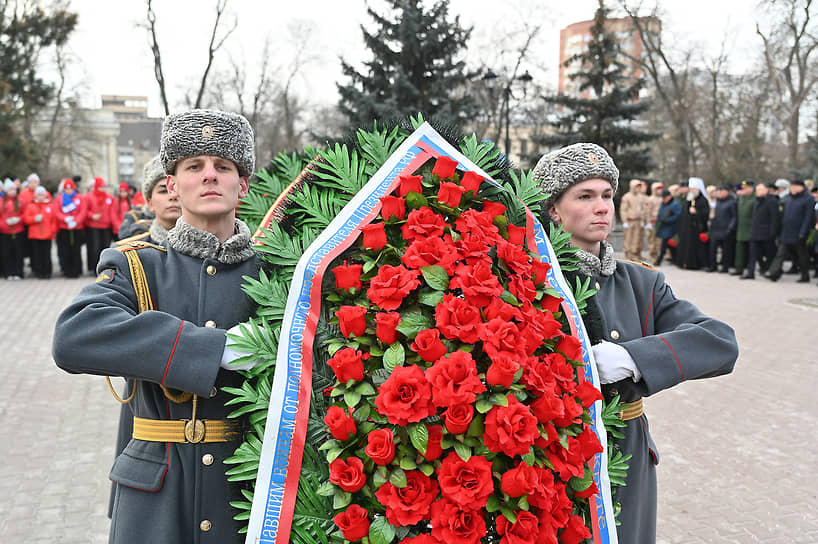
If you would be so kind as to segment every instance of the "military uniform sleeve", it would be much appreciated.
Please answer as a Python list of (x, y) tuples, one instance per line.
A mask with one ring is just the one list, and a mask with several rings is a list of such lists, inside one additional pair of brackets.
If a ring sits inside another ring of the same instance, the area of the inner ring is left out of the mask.
[(729, 325), (705, 315), (689, 301), (677, 299), (665, 281), (663, 273), (656, 273), (652, 293), (653, 298), (645, 320), (645, 336), (620, 343), (628, 351), (642, 374), (642, 380), (633, 385), (640, 390), (641, 396), (647, 396), (687, 380), (704, 378), (726, 374), (732, 371), (738, 355), (738, 347), (734, 331)]
[(119, 250), (107, 249), (102, 254), (98, 267), (99, 275), (96, 282), (83, 288), (79, 295), (59, 316), (55, 327), (52, 352), (56, 365), (67, 372), (117, 376), (151, 381), (172, 388), (208, 396), (216, 380), (225, 343), (225, 331), (221, 329), (201, 327), (161, 311), (146, 311), (138, 314), (138, 306), (126, 257)]

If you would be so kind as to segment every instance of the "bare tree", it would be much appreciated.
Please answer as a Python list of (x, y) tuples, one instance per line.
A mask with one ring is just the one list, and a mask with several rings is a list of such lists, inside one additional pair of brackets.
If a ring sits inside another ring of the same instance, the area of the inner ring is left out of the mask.
[(160, 96), (166, 117), (170, 112), (165, 86), (165, 80), (162, 67), (161, 53), (156, 32), (156, 15), (152, 8), (152, 0), (147, 0), (147, 14), (148, 28), (151, 40), (151, 49), (154, 59), (154, 72), (160, 92)]

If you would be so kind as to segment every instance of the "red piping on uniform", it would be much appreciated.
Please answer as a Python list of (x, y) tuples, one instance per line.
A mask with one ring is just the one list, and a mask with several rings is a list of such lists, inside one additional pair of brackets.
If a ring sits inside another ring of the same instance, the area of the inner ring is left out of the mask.
[(178, 342), (184, 322), (180, 323), (179, 331), (177, 331), (177, 335), (173, 345), (172, 350), (167, 363), (165, 371), (163, 375), (162, 382), (161, 382), (164, 386), (166, 376), (169, 369), (170, 363), (173, 357), (174, 352)]
[(675, 353), (675, 352), (668, 342), (663, 336), (659, 335), (656, 335), (660, 338), (665, 342), (675, 358), (680, 371), (680, 376), (681, 380), (684, 380), (683, 370), (679, 360)]
[(651, 312), (654, 298), (654, 294), (652, 293), (650, 304), (648, 310), (643, 327), (643, 337), (646, 336), (647, 322)]

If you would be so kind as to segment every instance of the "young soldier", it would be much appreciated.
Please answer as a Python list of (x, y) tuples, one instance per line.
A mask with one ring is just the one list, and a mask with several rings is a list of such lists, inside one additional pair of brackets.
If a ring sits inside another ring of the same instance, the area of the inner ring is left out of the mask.
[(146, 202), (144, 208), (135, 208), (129, 211), (126, 215), (120, 228), (120, 234), (128, 233), (127, 237), (120, 240), (116, 244), (123, 244), (138, 240), (160, 244), (166, 239), (168, 231), (174, 227), (181, 213), (181, 209), (176, 196), (169, 193), (167, 189), (166, 176), (158, 154), (145, 164), (143, 175), (142, 193)]
[[(239, 421), (227, 418), (225, 387), (239, 387), (243, 379), (230, 364), (237, 356), (226, 341), (226, 333), (253, 314), (254, 304), (242, 290), (243, 276), (258, 277), (260, 261), (253, 250), (248, 227), (234, 216), (238, 200), (246, 194), (255, 159), (252, 129), (243, 116), (212, 110), (195, 110), (167, 117), (163, 126), (160, 155), (166, 173), (168, 193), (177, 197), (183, 213), (162, 247), (143, 243), (103, 251), (95, 284), (87, 286), (57, 320), (52, 354), (59, 367), (69, 372), (122, 376), (137, 383), (130, 405), (134, 418), (133, 438), (116, 460), (109, 476), (117, 485), (110, 532), (110, 543), (157, 542), (242, 542), (230, 503), (241, 496), (226, 480), (224, 460), (236, 449), (241, 433)], [(132, 273), (133, 254), (137, 255), (145, 274)]]
[(644, 182), (634, 178), (629, 185), (629, 192), (624, 195), (621, 200), (620, 213), (624, 231), (624, 249), (626, 260), (641, 261), (644, 236), (644, 229), (643, 225), (646, 211), (646, 197), (644, 193)]

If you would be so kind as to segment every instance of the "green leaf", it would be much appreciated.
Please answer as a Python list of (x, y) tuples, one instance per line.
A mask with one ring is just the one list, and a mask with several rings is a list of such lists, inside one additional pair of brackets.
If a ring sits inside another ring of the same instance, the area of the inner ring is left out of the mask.
[(372, 385), (368, 382), (360, 382), (354, 387), (354, 391), (362, 395), (372, 395), (376, 394), (376, 391)]
[(397, 342), (389, 346), (389, 347), (385, 352), (383, 358), (384, 368), (391, 372), (396, 366), (402, 366), (405, 360), (405, 350), (402, 344)]
[(435, 472), (435, 468), (433, 464), (429, 463), (424, 463), (419, 466), (419, 470), (425, 474), (426, 476), (430, 476)]
[(487, 512), (491, 513), (496, 512), (500, 507), (499, 497), (495, 494), (493, 494), (488, 497), (486, 508)]
[(495, 404), (489, 399), (485, 398), (478, 398), (475, 404), (475, 408), (479, 413), (484, 414), (488, 412)]
[(326, 481), (316, 491), (317, 494), (323, 496), (333, 496), (336, 490), (336, 486), (330, 482)]
[(405, 197), (406, 201), (406, 205), (407, 209), (412, 210), (417, 209), (428, 206), (428, 200), (422, 195), (414, 191), (410, 191)]
[(432, 265), (428, 266), (425, 266), (420, 269), (426, 283), (433, 289), (437, 291), (443, 291), (448, 288), (450, 279), (449, 275), (443, 267), (438, 265)]
[(460, 458), (465, 462), (468, 462), (472, 454), (471, 448), (462, 443), (458, 441), (454, 441), (454, 447), (455, 451)]
[(408, 484), (405, 471), (400, 468), (394, 468), (390, 473), (389, 478), (389, 482), (393, 484), (396, 487), (401, 488), (405, 488)]
[(371, 523), (368, 536), (370, 544), (390, 544), (395, 536), (395, 528), (389, 523), (385, 517), (378, 517)]
[(415, 448), (422, 454), (425, 454), (428, 446), (429, 432), (424, 423), (413, 423), (409, 425), (409, 434), (410, 440)]
[(428, 317), (423, 312), (418, 309), (413, 310), (408, 310), (402, 313), (400, 322), (395, 329), (409, 339), (414, 339), (419, 331), (430, 328), (431, 324)]
[(409, 457), (402, 457), (400, 460), (400, 468), (404, 470), (414, 470), (417, 468), (417, 464), (414, 460)]
[(360, 402), (361, 398), (361, 393), (354, 390), (348, 390), (344, 392), (344, 400), (348, 407), (354, 407)]
[(441, 301), (444, 296), (444, 293), (440, 291), (432, 291), (423, 289), (418, 294), (418, 302), (425, 306), (436, 307)]
[(336, 488), (333, 498), (333, 508), (336, 510), (340, 510), (344, 508), (351, 503), (352, 498), (352, 494), (343, 490), (339, 488)]

